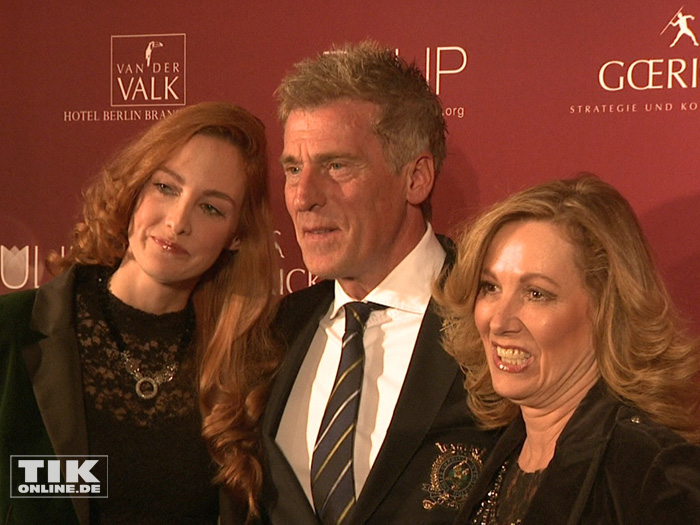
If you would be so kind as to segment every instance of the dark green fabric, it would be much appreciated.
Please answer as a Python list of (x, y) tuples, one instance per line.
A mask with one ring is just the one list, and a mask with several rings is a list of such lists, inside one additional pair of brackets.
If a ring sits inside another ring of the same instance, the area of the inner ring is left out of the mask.
[(70, 498), (10, 498), (10, 456), (19, 454), (48, 455), (55, 454), (38, 408), (27, 368), (21, 350), (40, 341), (44, 336), (30, 328), (36, 290), (13, 293), (0, 297), (0, 522), (5, 524), (57, 523), (66, 524), (79, 523)]

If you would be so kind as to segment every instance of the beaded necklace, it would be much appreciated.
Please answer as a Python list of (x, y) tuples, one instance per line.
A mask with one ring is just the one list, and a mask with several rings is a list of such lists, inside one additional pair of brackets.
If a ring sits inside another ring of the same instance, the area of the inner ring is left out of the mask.
[[(509, 460), (505, 461), (499, 470), (489, 491), (471, 520), (471, 525), (522, 525), (521, 518), (506, 522), (499, 521), (499, 510), (504, 502), (500, 501), (504, 489), (503, 485), (508, 476), (510, 480), (505, 489), (506, 497), (515, 498), (515, 501), (509, 501), (519, 509), (516, 514), (524, 515), (530, 503), (530, 498), (539, 483), (543, 470), (539, 470), (533, 473), (523, 473), (517, 465), (517, 458), (513, 463)], [(521, 492), (515, 496), (512, 491), (518, 492), (514, 487), (527, 488), (533, 488), (529, 496)], [(509, 477), (509, 468), (514, 470)]]

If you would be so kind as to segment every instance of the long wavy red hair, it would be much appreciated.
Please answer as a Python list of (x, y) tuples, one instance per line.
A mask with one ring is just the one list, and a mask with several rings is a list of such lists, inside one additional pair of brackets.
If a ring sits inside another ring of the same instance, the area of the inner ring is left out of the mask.
[(262, 486), (262, 475), (259, 425), (267, 396), (269, 381), (280, 359), (279, 348), (273, 342), (268, 328), (276, 307), (278, 286), (269, 198), (265, 128), (261, 121), (243, 108), (225, 102), (206, 102), (182, 109), (155, 124), (125, 148), (103, 167), (97, 178), (84, 192), (83, 220), (74, 227), (71, 246), (65, 258), (53, 253), (47, 262), (55, 274), (75, 263), (115, 266), (125, 254), (128, 243), (127, 230), (140, 192), (154, 171), (196, 134), (208, 134), (228, 141), (242, 152), (246, 168), (247, 187), (236, 234), (241, 246), (234, 252), (225, 250), (216, 262), (202, 277), (193, 294), (197, 323), (199, 394), (203, 423), (202, 433), (219, 468), (216, 480), (226, 486), (236, 500), (248, 505), (250, 517), (258, 514), (257, 499)]

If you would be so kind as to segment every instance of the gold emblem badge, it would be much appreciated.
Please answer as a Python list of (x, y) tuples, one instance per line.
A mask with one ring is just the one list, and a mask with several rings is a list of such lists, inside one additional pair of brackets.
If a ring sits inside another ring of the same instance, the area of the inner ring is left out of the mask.
[(485, 451), (477, 448), (460, 444), (453, 444), (445, 445), (436, 443), (440, 453), (432, 465), (429, 484), (423, 484), (423, 490), (429, 493), (429, 498), (423, 500), (423, 507), (428, 510), (433, 509), (437, 504), (453, 509), (458, 509), (466, 500), (477, 479), (483, 464), (482, 459)]

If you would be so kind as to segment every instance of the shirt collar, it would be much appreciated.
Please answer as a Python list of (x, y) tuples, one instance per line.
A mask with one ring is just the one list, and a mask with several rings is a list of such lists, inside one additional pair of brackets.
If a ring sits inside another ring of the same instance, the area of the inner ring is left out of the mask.
[[(446, 254), (435, 234), (431, 224), (427, 223), (426, 232), (414, 249), (393, 269), (378, 286), (373, 289), (362, 301), (373, 302), (392, 308), (420, 314), (424, 313), (431, 296), (433, 283), (438, 276), (444, 264)], [(334, 301), (331, 307), (330, 318), (334, 319), (344, 304), (354, 301), (336, 280)]]

